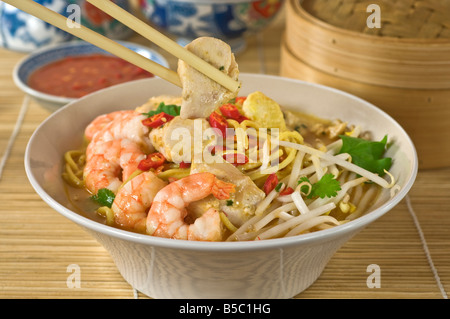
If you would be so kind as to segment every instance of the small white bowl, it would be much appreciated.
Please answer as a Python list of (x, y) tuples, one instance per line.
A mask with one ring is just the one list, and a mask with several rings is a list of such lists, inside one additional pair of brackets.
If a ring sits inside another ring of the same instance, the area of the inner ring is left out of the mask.
[(242, 74), (240, 78), (243, 84), (240, 94), (245, 95), (258, 90), (263, 92), (288, 109), (299, 110), (325, 118), (334, 119), (339, 118), (362, 127), (374, 133), (374, 138), (380, 140), (386, 133), (394, 143), (386, 155), (393, 158), (392, 172), (401, 188), (394, 197), (390, 199), (389, 190), (385, 191), (367, 214), (345, 224), (328, 229), (293, 237), (249, 242), (199, 242), (161, 238), (129, 232), (107, 226), (84, 217), (71, 210), (65, 193), (61, 176), (63, 152), (80, 146), (84, 128), (97, 115), (121, 109), (131, 109), (147, 101), (149, 97), (164, 94), (182, 94), (179, 88), (158, 78), (140, 80), (105, 89), (75, 101), (55, 112), (41, 124), (30, 139), (25, 156), (25, 167), (30, 183), (45, 202), (59, 213), (83, 227), (109, 251), (123, 277), (138, 291), (155, 298), (291, 298), (310, 286), (320, 275), (328, 261), (339, 248), (365, 227), (390, 210), (402, 200), (413, 185), (418, 170), (418, 162), (414, 145), (407, 134), (395, 120), (375, 106), (350, 94), (320, 85), (273, 76)]
[[(74, 41), (61, 44), (53, 45), (45, 47), (27, 56), (16, 65), (13, 71), (13, 79), (16, 85), (40, 104), (51, 111), (54, 111), (64, 105), (77, 100), (73, 98), (62, 97), (44, 93), (31, 88), (28, 84), (28, 79), (31, 74), (39, 68), (45, 65), (70, 56), (78, 56), (94, 54), (99, 54), (112, 55), (107, 52), (89, 43), (82, 41)], [(147, 47), (133, 43), (124, 41), (117, 41), (117, 42), (134, 51), (166, 67), (169, 66), (167, 60), (161, 55), (155, 51)]]

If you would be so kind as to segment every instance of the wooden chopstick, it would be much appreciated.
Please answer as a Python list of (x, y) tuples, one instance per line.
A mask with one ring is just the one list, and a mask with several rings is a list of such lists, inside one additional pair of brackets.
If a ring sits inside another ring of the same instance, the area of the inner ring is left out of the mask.
[(4, 0), (4, 2), (9, 4), (63, 30), (104, 50), (133, 64), (182, 88), (181, 82), (177, 73), (153, 61), (118, 43), (83, 26), (72, 21), (70, 27), (67, 18), (31, 0)]
[(133, 15), (116, 4), (112, 1), (98, 0), (86, 0), (112, 17), (126, 25), (131, 29), (140, 34), (157, 45), (159, 47), (165, 50), (169, 53), (182, 60), (197, 70), (229, 90), (235, 92), (239, 89), (240, 83), (231, 78), (205, 61), (172, 40)]

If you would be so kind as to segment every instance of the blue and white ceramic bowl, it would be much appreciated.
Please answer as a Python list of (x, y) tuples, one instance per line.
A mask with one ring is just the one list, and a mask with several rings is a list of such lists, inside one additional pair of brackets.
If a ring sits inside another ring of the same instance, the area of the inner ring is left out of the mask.
[[(46, 94), (33, 89), (28, 86), (28, 78), (34, 71), (43, 66), (50, 63), (64, 58), (70, 56), (77, 56), (95, 54), (101, 53), (107, 55), (112, 55), (107, 52), (89, 43), (82, 41), (73, 41), (67, 43), (59, 44), (40, 49), (34, 53), (29, 55), (17, 64), (13, 71), (13, 78), (16, 85), (40, 104), (49, 110), (54, 111), (64, 105), (76, 100), (75, 98), (70, 98)], [(169, 67), (167, 60), (160, 54), (149, 48), (129, 42), (121, 41), (117, 41), (122, 45), (165, 67)]]
[[(92, 4), (85, 0), (66, 0), (69, 6), (72, 5), (72, 8), (76, 8), (73, 12), (75, 14), (79, 13), (79, 23), (100, 34), (112, 39), (116, 39), (125, 40), (133, 34), (133, 30), (123, 24), (110, 16)], [(130, 11), (132, 10), (129, 0), (110, 0), (123, 9)], [(76, 10), (80, 10), (77, 13)]]
[(263, 29), (270, 23), (280, 10), (285, 0), (140, 0), (140, 6), (141, 10), (146, 18), (159, 29), (164, 31), (171, 35), (178, 37), (178, 41), (180, 45), (185, 45), (197, 37), (206, 36), (217, 37), (230, 44), (235, 53), (242, 51), (245, 47), (245, 36), (259, 32)]
[[(12, 50), (24, 52), (31, 52), (44, 46), (64, 42), (73, 39), (72, 35), (31, 15), (20, 10), (10, 5), (0, 1), (0, 47)], [(67, 1), (63, 0), (33, 0), (36, 2), (64, 16), (68, 16), (67, 9)]]

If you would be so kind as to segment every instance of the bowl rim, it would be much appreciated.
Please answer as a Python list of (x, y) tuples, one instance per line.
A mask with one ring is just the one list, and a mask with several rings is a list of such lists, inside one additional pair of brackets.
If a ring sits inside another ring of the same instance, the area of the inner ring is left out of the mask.
[[(13, 81), (17, 87), (27, 94), (33, 97), (55, 103), (62, 104), (67, 104), (76, 101), (78, 98), (72, 98), (59, 96), (46, 93), (33, 89), (19, 77), (19, 73), (24, 64), (32, 60), (36, 57), (42, 54), (69, 47), (91, 46), (96, 47), (95, 45), (83, 40), (74, 40), (66, 42), (53, 44), (43, 47), (24, 57), (15, 65), (12, 73)], [(147, 51), (158, 58), (162, 62), (161, 65), (165, 67), (169, 67), (169, 64), (166, 58), (158, 52), (153, 49), (143, 45), (129, 41), (118, 40), (116, 42), (125, 46), (128, 48), (134, 48)], [(56, 61), (61, 58), (48, 62), (51, 63)], [(99, 48), (97, 49), (101, 50), (103, 49)], [(39, 67), (47, 65), (45, 64)]]
[[(415, 181), (418, 171), (418, 161), (417, 152), (411, 138), (399, 123), (388, 114), (368, 101), (341, 90), (315, 83), (273, 75), (240, 73), (247, 77), (263, 77), (275, 80), (280, 79), (330, 91), (346, 96), (359, 102), (389, 118), (404, 136), (413, 153), (410, 175), (404, 186), (397, 192), (395, 196), (371, 212), (361, 216), (347, 223), (323, 230), (286, 238), (268, 239), (257, 241), (219, 242), (207, 242), (170, 239), (136, 233), (108, 226), (85, 217), (67, 208), (51, 197), (39, 184), (33, 174), (30, 164), (30, 149), (40, 128), (66, 109), (80, 100), (95, 94), (101, 94), (106, 89), (97, 91), (68, 104), (54, 112), (41, 123), (34, 131), (26, 147), (24, 159), (25, 171), (30, 183), (41, 198), (52, 208), (70, 220), (85, 228), (105, 235), (132, 242), (149, 246), (174, 249), (216, 252), (230, 252), (278, 249), (309, 243), (318, 243), (338, 237), (352, 234), (368, 225), (396, 206), (408, 193)], [(131, 85), (136, 82), (143, 81), (165, 81), (159, 78), (150, 78), (118, 84), (122, 86)]]

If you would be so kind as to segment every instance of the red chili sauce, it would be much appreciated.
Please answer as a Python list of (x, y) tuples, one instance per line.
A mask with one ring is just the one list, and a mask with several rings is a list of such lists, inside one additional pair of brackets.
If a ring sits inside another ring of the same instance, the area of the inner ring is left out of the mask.
[(73, 57), (68, 57), (63, 59), (46, 65), (38, 69), (31, 74), (28, 81), (31, 88), (48, 94), (72, 98), (78, 98), (98, 90), (114, 85), (128, 81), (152, 77), (152, 74), (120, 58), (98, 54)]

